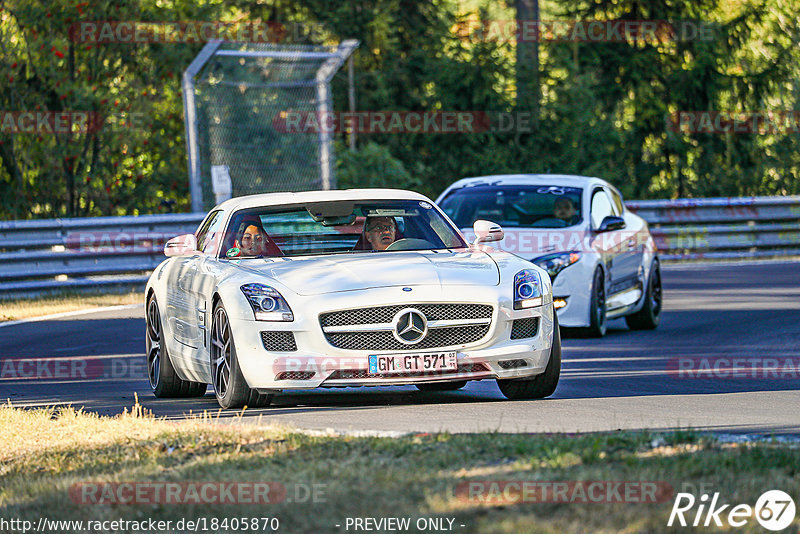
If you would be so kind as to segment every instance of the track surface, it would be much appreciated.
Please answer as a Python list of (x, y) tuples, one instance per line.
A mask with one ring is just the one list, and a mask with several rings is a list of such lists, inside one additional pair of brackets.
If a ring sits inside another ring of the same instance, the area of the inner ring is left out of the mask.
[[(768, 263), (760, 264), (668, 266), (664, 269), (665, 307), (660, 327), (656, 331), (630, 332), (622, 320), (611, 322), (607, 337), (599, 340), (565, 339), (562, 378), (555, 395), (547, 400), (516, 402), (505, 401), (493, 381), (472, 382), (460, 392), (422, 393), (411, 387), (340, 389), (282, 393), (267, 410), (248, 410), (244, 419), (262, 417), (262, 422), (272, 421), (308, 429), (334, 429), (338, 431), (462, 432), (481, 431), (522, 432), (580, 432), (625, 429), (653, 429), (690, 428), (728, 433), (800, 435), (800, 370), (796, 369), (800, 362), (800, 263)], [(144, 309), (140, 308), (79, 315), (61, 319), (11, 325), (0, 328), (0, 400), (9, 399), (16, 406), (69, 404), (102, 414), (116, 414), (133, 405), (135, 391), (141, 403), (161, 417), (182, 418), (190, 413), (217, 412), (218, 407), (211, 391), (204, 398), (187, 400), (157, 400), (151, 394), (144, 373)], [(680, 377), (675, 369), (688, 362), (679, 358), (721, 358), (751, 359), (746, 365), (761, 365), (777, 358), (780, 368), (777, 376), (768, 372), (751, 376), (751, 366), (738, 371), (739, 379), (717, 375), (703, 378)], [(21, 379), (15, 373), (32, 371), (15, 360), (23, 358), (57, 358), (36, 372), (41, 377)], [(72, 364), (87, 370), (88, 379), (60, 378)], [(788, 361), (796, 370), (788, 373), (784, 367)]]

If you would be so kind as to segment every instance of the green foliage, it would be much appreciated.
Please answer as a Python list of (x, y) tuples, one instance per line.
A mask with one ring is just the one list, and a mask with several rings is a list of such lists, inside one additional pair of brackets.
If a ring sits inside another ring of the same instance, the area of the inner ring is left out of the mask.
[[(290, 28), (314, 28), (313, 39), (331, 44), (350, 37), (362, 41), (355, 57), (357, 109), (373, 111), (473, 111), (493, 113), (518, 111), (514, 42), (479, 38), (463, 30), (469, 21), (514, 19), (514, 2), (497, 3), (486, 0), (330, 0), (199, 2), (188, 0), (106, 0), (78, 3), (66, 0), (8, 0), (0, 5), (0, 111), (92, 111), (106, 118), (103, 129), (56, 135), (0, 132), (0, 219), (151, 213), (165, 210), (164, 201), (172, 201), (179, 212), (189, 208), (180, 76), (204, 43), (90, 43), (71, 38), (70, 27), (78, 21), (216, 21), (221, 20), (276, 21)], [(798, 1), (670, 0), (583, 0), (567, 3), (540, 0), (541, 19), (696, 21), (712, 29), (711, 39), (613, 42), (541, 42), (539, 48), (541, 97), (533, 131), (516, 133), (428, 134), (358, 133), (359, 150), (337, 149), (339, 187), (372, 186), (409, 187), (434, 197), (451, 182), (462, 177), (511, 172), (555, 172), (597, 175), (617, 184), (629, 198), (800, 193), (800, 137), (796, 133), (736, 134), (683, 132), (670, 127), (669, 118), (678, 111), (783, 111), (797, 109), (800, 102)], [(343, 70), (334, 79), (335, 110), (347, 110), (347, 76)], [(346, 143), (346, 134), (338, 134), (337, 145)]]
[(338, 187), (342, 189), (361, 187), (387, 187), (403, 189), (420, 189), (421, 183), (418, 178), (412, 177), (405, 168), (403, 163), (393, 157), (387, 148), (373, 143), (369, 143), (355, 151), (344, 150), (339, 147), (336, 167), (337, 183)]

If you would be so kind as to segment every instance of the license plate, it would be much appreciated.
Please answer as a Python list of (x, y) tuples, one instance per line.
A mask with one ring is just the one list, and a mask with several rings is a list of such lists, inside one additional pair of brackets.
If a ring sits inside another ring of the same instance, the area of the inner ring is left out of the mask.
[(429, 372), (455, 370), (457, 369), (457, 363), (456, 352), (446, 352), (448, 353), (413, 354), (371, 355), (368, 357), (369, 363), (369, 374), (392, 374), (416, 372)]

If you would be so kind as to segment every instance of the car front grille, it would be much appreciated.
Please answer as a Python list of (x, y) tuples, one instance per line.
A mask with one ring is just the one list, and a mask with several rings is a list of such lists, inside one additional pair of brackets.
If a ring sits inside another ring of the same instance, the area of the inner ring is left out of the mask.
[(408, 304), (355, 309), (320, 314), (320, 323), (322, 327), (384, 323), (389, 323), (398, 312), (407, 308), (413, 308), (423, 313), (429, 321), (460, 319), (490, 319), (492, 315), (492, 306), (479, 304)]
[(290, 352), (297, 351), (297, 347), (293, 333), (288, 331), (263, 331), (261, 334), (262, 343), (265, 349), (269, 351), (273, 351)]
[[(320, 323), (327, 341), (334, 347), (347, 350), (393, 351), (422, 350), (458, 346), (478, 342), (489, 333), (493, 309), (491, 305), (477, 304), (408, 304), (348, 310), (320, 314)], [(423, 314), (428, 323), (428, 331), (422, 339), (415, 343), (404, 343), (395, 338), (393, 320), (397, 313), (405, 309), (413, 309)]]
[(365, 370), (338, 370), (332, 373), (327, 380), (371, 379), (369, 378), (383, 379), (404, 378), (442, 376), (460, 374), (473, 374), (489, 372), (489, 368), (484, 363), (460, 364), (456, 370), (427, 372), (412, 372), (406, 373), (385, 375), (377, 374), (372, 374)]
[(534, 318), (517, 319), (513, 321), (512, 329), (510, 337), (512, 340), (517, 339), (532, 338), (538, 336), (539, 322), (539, 317), (532, 317)]
[(426, 337), (420, 342), (413, 345), (404, 344), (394, 338), (393, 334), (389, 331), (369, 332), (354, 332), (326, 334), (327, 341), (335, 347), (347, 350), (395, 351), (403, 351), (446, 347), (472, 343), (480, 340), (489, 332), (489, 325), (443, 328), (429, 331)]

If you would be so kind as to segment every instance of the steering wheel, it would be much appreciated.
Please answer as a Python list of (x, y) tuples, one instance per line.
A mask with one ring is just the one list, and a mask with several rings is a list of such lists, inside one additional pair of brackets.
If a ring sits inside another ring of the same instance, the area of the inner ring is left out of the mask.
[(388, 251), (416, 250), (429, 249), (435, 248), (435, 245), (427, 240), (414, 238), (403, 238), (392, 243), (385, 249)]

